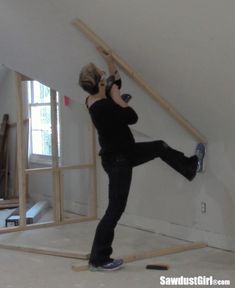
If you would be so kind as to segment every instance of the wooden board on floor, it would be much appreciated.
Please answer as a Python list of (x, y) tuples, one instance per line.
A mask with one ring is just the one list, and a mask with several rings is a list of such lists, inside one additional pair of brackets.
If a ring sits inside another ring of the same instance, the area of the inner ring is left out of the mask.
[(68, 258), (77, 259), (86, 260), (89, 258), (89, 254), (85, 254), (77, 252), (73, 252), (60, 249), (47, 249), (42, 247), (36, 248), (29, 247), (23, 246), (16, 246), (4, 244), (0, 244), (0, 249), (5, 249), (17, 251), (32, 253), (46, 255), (61, 257)]
[[(124, 261), (124, 263), (129, 263), (133, 262), (150, 258), (172, 254), (178, 253), (195, 249), (199, 249), (204, 248), (208, 246), (207, 243), (201, 242), (197, 242), (193, 243), (181, 245), (179, 245), (172, 247), (166, 248), (148, 251), (134, 255), (132, 255), (121, 257)], [(72, 267), (73, 271), (78, 272), (84, 271), (88, 270), (88, 265), (73, 265)]]

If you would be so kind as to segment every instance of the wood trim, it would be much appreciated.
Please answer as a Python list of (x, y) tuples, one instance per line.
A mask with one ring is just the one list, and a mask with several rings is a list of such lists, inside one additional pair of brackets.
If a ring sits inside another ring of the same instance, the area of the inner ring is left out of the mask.
[(82, 21), (79, 19), (73, 20), (73, 25), (79, 30), (90, 40), (97, 46), (101, 47), (107, 51), (112, 51), (113, 58), (120, 67), (141, 87), (155, 100), (156, 100), (163, 109), (169, 114), (183, 127), (193, 136), (200, 142), (207, 144), (207, 139), (194, 127), (166, 100), (154, 89), (139, 75), (136, 72), (130, 65), (126, 62), (114, 51), (93, 31)]
[[(124, 263), (129, 263), (141, 260), (157, 257), (172, 254), (179, 253), (196, 249), (206, 248), (208, 246), (207, 243), (201, 242), (194, 242), (196, 243), (185, 244), (183, 245), (179, 245), (167, 248), (160, 249), (143, 252), (138, 254), (134, 254), (126, 256), (120, 258), (124, 260)], [(84, 271), (88, 270), (88, 265), (73, 265), (72, 268), (73, 271), (78, 272)]]

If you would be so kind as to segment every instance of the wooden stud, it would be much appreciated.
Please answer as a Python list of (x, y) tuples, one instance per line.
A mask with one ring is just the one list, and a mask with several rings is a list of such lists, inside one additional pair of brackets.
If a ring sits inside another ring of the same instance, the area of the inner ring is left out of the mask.
[(6, 249), (15, 251), (19, 251), (23, 252), (39, 254), (53, 256), (68, 258), (77, 259), (86, 260), (89, 258), (89, 254), (88, 253), (84, 253), (72, 252), (68, 250), (58, 249), (47, 249), (43, 247), (39, 247), (35, 248), (24, 246), (11, 245), (5, 244), (0, 244), (0, 249)]
[[(154, 250), (149, 251), (140, 253), (135, 255), (131, 255), (122, 257), (119, 257), (124, 260), (124, 263), (129, 263), (141, 260), (157, 257), (172, 254), (188, 251), (195, 249), (199, 249), (204, 248), (208, 246), (207, 243), (201, 242), (197, 242), (193, 243), (174, 246), (172, 247)], [(73, 265), (72, 267), (73, 271), (79, 272), (88, 270), (88, 265), (82, 265), (76, 266), (78, 265)]]
[(151, 87), (147, 83), (141, 76), (137, 74), (133, 68), (128, 65), (129, 64), (119, 57), (117, 53), (112, 50), (101, 38), (86, 25), (82, 20), (76, 19), (72, 24), (83, 33), (89, 39), (97, 46), (101, 47), (106, 51), (112, 51), (113, 58), (120, 67), (150, 95), (153, 99), (157, 101), (164, 110), (168, 113), (183, 127), (193, 136), (197, 139), (197, 141), (207, 144), (207, 139), (195, 128), (166, 100), (162, 97), (160, 95), (156, 90)]
[(50, 89), (51, 103), (51, 116), (52, 136), (52, 163), (53, 171), (52, 169), (53, 177), (53, 199), (54, 206), (53, 204), (54, 219), (56, 223), (60, 223), (61, 219), (61, 215), (60, 204), (63, 199), (61, 199), (60, 190), (60, 172), (58, 169), (59, 165), (58, 144), (57, 122), (57, 108), (56, 95), (56, 91), (52, 89)]
[(25, 170), (25, 160), (24, 141), (23, 134), (24, 136), (23, 124), (23, 111), (22, 94), (21, 79), (21, 75), (18, 73), (16, 73), (17, 99), (16, 97), (17, 109), (17, 156), (18, 178), (19, 194), (20, 216), (20, 224), (21, 228), (22, 228), (26, 226), (26, 178), (24, 170)]
[(60, 195), (61, 199), (60, 204), (61, 217), (61, 221), (62, 223), (65, 219), (64, 214), (64, 175), (63, 170), (60, 169), (60, 179), (59, 177), (60, 184), (59, 182), (60, 188)]

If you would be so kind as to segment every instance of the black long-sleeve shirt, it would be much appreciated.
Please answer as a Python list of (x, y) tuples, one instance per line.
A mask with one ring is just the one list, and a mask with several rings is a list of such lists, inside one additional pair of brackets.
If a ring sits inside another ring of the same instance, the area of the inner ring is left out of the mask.
[(130, 129), (127, 125), (135, 124), (138, 119), (136, 112), (129, 106), (124, 108), (117, 104), (111, 99), (105, 98), (94, 102), (89, 108), (89, 112), (93, 123), (97, 130), (98, 134), (99, 143), (101, 147), (99, 155), (103, 156), (112, 154), (125, 153), (131, 150), (135, 142), (134, 138)]

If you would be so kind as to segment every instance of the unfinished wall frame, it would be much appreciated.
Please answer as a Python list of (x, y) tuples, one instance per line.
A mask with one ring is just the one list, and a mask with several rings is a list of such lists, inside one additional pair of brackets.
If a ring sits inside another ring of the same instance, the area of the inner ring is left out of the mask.
[[(19, 226), (4, 228), (0, 228), (0, 234), (5, 233), (50, 227), (52, 227), (67, 224), (77, 223), (95, 220), (97, 217), (97, 200), (96, 161), (96, 152), (95, 131), (92, 125), (91, 131), (92, 145), (91, 149), (92, 159), (92, 163), (66, 166), (59, 166), (58, 145), (57, 114), (56, 91), (51, 88), (51, 110), (52, 132), (52, 167), (27, 169), (25, 165), (25, 156), (24, 149), (25, 145), (24, 140), (24, 126), (23, 110), (22, 87), (22, 81), (33, 81), (32, 79), (17, 72), (15, 72), (16, 85), (17, 91), (16, 99), (17, 107), (17, 159), (18, 181), (19, 197), (20, 219)], [(27, 183), (28, 174), (30, 174), (46, 172), (52, 173), (53, 181), (53, 221), (31, 224), (27, 225), (26, 223)], [(90, 170), (92, 174), (91, 187), (88, 203), (88, 216), (81, 216), (78, 220), (77, 218), (65, 219), (63, 211), (64, 203), (63, 194), (64, 194), (61, 174), (62, 176), (63, 171), (74, 170), (83, 170), (86, 169)]]

